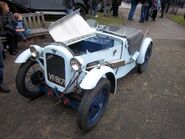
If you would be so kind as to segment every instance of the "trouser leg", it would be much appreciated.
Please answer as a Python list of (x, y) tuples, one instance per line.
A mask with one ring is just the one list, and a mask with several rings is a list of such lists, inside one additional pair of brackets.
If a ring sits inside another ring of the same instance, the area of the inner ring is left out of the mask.
[(157, 15), (158, 10), (157, 12), (157, 10), (153, 10), (152, 17), (152, 18), (154, 22)]
[(4, 67), (3, 58), (2, 51), (0, 51), (0, 85), (4, 84), (3, 83), (3, 71)]
[(129, 20), (132, 20), (137, 6), (138, 5), (132, 4), (131, 7), (128, 17)]
[(9, 31), (6, 31), (5, 37), (6, 36), (7, 37), (9, 49), (10, 52), (14, 52), (15, 50), (16, 48), (17, 50), (17, 36), (13, 33)]

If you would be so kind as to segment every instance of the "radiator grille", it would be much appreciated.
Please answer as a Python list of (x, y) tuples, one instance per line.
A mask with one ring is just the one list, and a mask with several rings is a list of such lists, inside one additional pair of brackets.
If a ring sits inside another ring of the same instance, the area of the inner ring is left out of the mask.
[(65, 87), (65, 62), (64, 58), (57, 55), (52, 54), (48, 53), (46, 55), (47, 72), (47, 76), (49, 81), (59, 85)]

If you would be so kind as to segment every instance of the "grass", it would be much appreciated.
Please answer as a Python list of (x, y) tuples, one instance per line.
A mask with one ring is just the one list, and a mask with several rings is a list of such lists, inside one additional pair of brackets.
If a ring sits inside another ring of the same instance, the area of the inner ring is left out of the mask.
[(185, 20), (183, 16), (184, 15), (175, 15), (169, 14), (171, 15), (168, 15), (170, 19), (179, 24), (185, 27)]
[(122, 25), (122, 22), (120, 18), (118, 17), (114, 17), (110, 15), (109, 17), (104, 16), (104, 14), (99, 12), (98, 14), (97, 12), (98, 17), (93, 17), (89, 15), (86, 16), (86, 19), (95, 19), (99, 24), (112, 25), (116, 25), (117, 26)]
[[(103, 12), (99, 12), (97, 13), (98, 17), (93, 17), (88, 14), (84, 17), (86, 19), (84, 20), (89, 19), (94, 19), (100, 24), (111, 25), (120, 26), (118, 25), (123, 25), (122, 20), (121, 22), (121, 18), (117, 17), (114, 17), (110, 15), (109, 17), (104, 16)], [(62, 17), (60, 16), (45, 16), (46, 21), (52, 22), (57, 20)]]

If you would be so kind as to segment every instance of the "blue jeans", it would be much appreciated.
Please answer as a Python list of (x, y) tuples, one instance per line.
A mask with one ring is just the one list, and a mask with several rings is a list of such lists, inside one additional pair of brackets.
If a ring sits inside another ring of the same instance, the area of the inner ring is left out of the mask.
[(140, 22), (144, 22), (146, 18), (147, 12), (149, 6), (142, 5), (141, 10)]
[(137, 6), (137, 4), (131, 4), (131, 8), (129, 13), (128, 16), (128, 20), (132, 20)]
[(66, 11), (67, 9), (67, 14), (74, 12), (73, 11), (73, 9), (67, 8)]
[(17, 32), (18, 35), (21, 39), (26, 40), (28, 35), (28, 32), (24, 31), (22, 32)]

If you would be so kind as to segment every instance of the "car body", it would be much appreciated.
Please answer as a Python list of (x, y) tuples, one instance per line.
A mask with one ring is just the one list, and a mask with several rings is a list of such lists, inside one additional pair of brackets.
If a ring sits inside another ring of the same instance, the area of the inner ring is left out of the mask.
[[(56, 15), (60, 14), (65, 15), (66, 13), (66, 9), (63, 3), (63, 0), (30, 0), (4, 0), (2, 1), (6, 1), (9, 5), (11, 9), (12, 12), (32, 12), (41, 11), (45, 13), (43, 14), (56, 14)], [(74, 5), (75, 9), (81, 9), (81, 14), (84, 15), (87, 13), (88, 13), (89, 6), (86, 0), (74, 0)]]
[[(117, 79), (125, 76), (134, 68), (138, 66), (139, 72), (143, 72), (148, 64), (152, 49), (152, 39), (144, 35), (142, 31), (134, 28), (120, 27), (101, 25), (97, 25), (93, 20), (85, 21), (79, 14), (74, 12), (57, 21), (49, 26), (49, 32), (55, 41), (43, 47), (37, 45), (33, 45), (22, 53), (16, 60), (15, 63), (20, 63), (21, 65), (17, 74), (16, 83), (17, 88), (20, 94), (29, 98), (34, 98), (43, 93), (44, 92), (49, 95), (53, 95), (58, 98), (59, 102), (63, 101), (65, 103), (71, 101), (67, 104), (75, 105), (78, 110), (78, 126), (84, 131), (88, 131), (96, 125), (102, 114), (108, 101), (109, 93), (115, 94), (117, 86)], [(30, 73), (32, 74), (27, 75), (29, 69), (37, 62), (38, 67)], [(34, 86), (36, 89), (32, 90), (28, 90), (30, 86)], [(71, 98), (72, 95), (75, 101), (67, 100), (67, 98)], [(30, 84), (26, 85), (27, 84), (26, 80), (30, 80)], [(92, 109), (98, 109), (93, 114)]]

